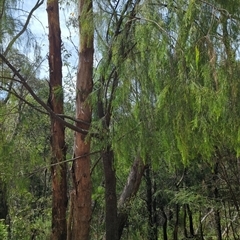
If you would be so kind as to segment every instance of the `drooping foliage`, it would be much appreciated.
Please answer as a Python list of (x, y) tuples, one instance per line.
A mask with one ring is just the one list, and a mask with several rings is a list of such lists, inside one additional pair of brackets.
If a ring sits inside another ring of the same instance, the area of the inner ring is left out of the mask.
[[(127, 1), (121, 1), (115, 2), (109, 1), (107, 5), (99, 2), (97, 12), (103, 21), (97, 21), (98, 48), (101, 58), (96, 76), (96, 87), (104, 100), (105, 110), (110, 104), (111, 112), (111, 126), (107, 135), (107, 143), (111, 140), (110, 144), (113, 149), (115, 156), (117, 174), (123, 175), (122, 163), (128, 164), (131, 158), (138, 153), (143, 157), (144, 161), (152, 166), (157, 172), (160, 165), (168, 166), (170, 172), (178, 171), (178, 180), (184, 179), (191, 172), (183, 174), (183, 169), (191, 166), (199, 167), (214, 173), (210, 179), (215, 187), (212, 196), (217, 199), (221, 194), (215, 181), (220, 173), (218, 164), (225, 164), (226, 152), (233, 154), (236, 164), (239, 150), (238, 82), (238, 38), (239, 30), (237, 26), (239, 11), (237, 2), (233, 10), (234, 3), (226, 5), (220, 1), (166, 1), (162, 4), (158, 1), (146, 1), (131, 3)], [(174, 191), (182, 187), (183, 181), (178, 187), (177, 180), (173, 185)], [(136, 9), (136, 14), (131, 15), (132, 9)], [(207, 164), (206, 168), (201, 166)]]

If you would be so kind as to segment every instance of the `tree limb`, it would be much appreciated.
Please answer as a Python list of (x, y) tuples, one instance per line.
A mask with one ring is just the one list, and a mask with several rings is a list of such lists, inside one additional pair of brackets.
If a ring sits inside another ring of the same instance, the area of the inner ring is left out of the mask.
[(4, 55), (0, 53), (0, 57), (12, 71), (19, 79), (19, 81), (28, 91), (35, 101), (45, 109), (48, 113), (52, 117), (56, 119), (62, 123), (62, 124), (71, 129), (77, 132), (87, 135), (88, 133), (88, 131), (78, 127), (65, 121), (61, 115), (60, 116), (52, 111), (52, 109), (42, 100), (36, 95), (31, 87), (30, 87), (25, 79), (13, 65), (8, 61)]
[(118, 217), (118, 234), (120, 240), (120, 238), (123, 230), (128, 218), (128, 209), (126, 208), (130, 203), (131, 199), (135, 196), (139, 188), (144, 171), (146, 166), (143, 162), (143, 160), (138, 155), (135, 160), (132, 166), (128, 177), (127, 182), (122, 192), (118, 202), (118, 212), (119, 210)]
[(41, 6), (44, 2), (44, 0), (38, 0), (37, 2), (30, 12), (25, 23), (23, 27), (17, 35), (13, 37), (13, 39), (11, 40), (3, 54), (5, 56), (7, 56), (8, 52), (9, 52), (13, 45), (17, 40), (26, 30), (32, 16), (32, 15), (37, 8)]

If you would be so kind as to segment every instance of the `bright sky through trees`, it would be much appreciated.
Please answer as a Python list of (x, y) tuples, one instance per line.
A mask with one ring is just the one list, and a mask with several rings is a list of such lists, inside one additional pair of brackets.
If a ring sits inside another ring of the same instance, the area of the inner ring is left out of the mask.
[[(74, 11), (74, 7), (67, 5), (67, 8), (63, 5), (60, 9), (61, 36), (63, 44), (63, 61), (65, 61), (65, 64), (63, 64), (63, 79), (69, 76), (70, 71), (69, 67), (67, 63), (71, 62), (71, 65), (76, 66), (78, 57), (78, 44), (79, 38), (77, 33), (77, 29), (72, 26), (69, 22), (69, 19), (76, 20), (76, 11)], [(46, 4), (43, 4), (36, 10), (32, 19), (30, 23), (30, 29), (33, 34), (36, 38), (41, 50), (41, 55), (45, 60), (41, 66), (40, 77), (43, 78), (48, 78), (48, 62), (47, 58), (48, 50), (48, 24), (47, 19)], [(28, 1), (24, 1), (22, 5), (23, 9), (27, 11), (30, 11), (34, 5), (34, 2)], [(31, 53), (30, 51), (29, 56), (31, 60)]]

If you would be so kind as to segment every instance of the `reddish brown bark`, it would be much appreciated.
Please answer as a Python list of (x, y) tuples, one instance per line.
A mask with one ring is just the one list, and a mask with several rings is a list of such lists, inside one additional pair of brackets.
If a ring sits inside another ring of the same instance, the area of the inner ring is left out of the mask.
[[(52, 187), (52, 229), (51, 240), (65, 240), (67, 235), (66, 220), (67, 194), (66, 171), (67, 173), (66, 163), (60, 163), (65, 160), (66, 156), (65, 134), (64, 125), (58, 120), (51, 115), (51, 145), (52, 155), (51, 159), (52, 167), (51, 165)], [(59, 15), (58, 0), (47, 0), (47, 7), (49, 31), (49, 57), (50, 79), (49, 85), (50, 87), (50, 91), (48, 103), (53, 112), (57, 114), (63, 114), (63, 100), (62, 77), (61, 41)]]
[[(74, 192), (72, 196), (73, 212), (71, 230), (72, 231), (71, 238), (74, 240), (78, 239), (81, 240), (85, 240), (89, 239), (91, 212), (91, 189), (90, 166), (90, 140), (86, 134), (75, 132), (74, 155), (75, 158), (80, 157), (73, 162), (72, 173)], [(88, 131), (91, 121), (91, 108), (88, 97), (92, 90), (93, 85), (92, 81), (93, 61), (93, 18), (92, 1), (88, 0), (79, 0), (80, 12), (80, 45), (79, 64), (77, 78), (77, 87), (76, 110), (76, 118), (82, 122), (77, 122), (77, 126)]]

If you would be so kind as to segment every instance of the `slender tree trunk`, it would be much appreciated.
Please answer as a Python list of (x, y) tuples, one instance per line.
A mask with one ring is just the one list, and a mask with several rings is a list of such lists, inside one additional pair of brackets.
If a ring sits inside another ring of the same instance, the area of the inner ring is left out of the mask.
[(199, 236), (200, 240), (204, 240), (203, 228), (202, 223), (202, 213), (200, 209), (199, 211)]
[[(216, 228), (217, 240), (222, 240), (221, 225), (221, 220), (219, 206), (216, 206), (215, 211), (214, 209), (215, 224)], [(217, 205), (219, 201), (219, 195), (217, 183), (218, 177), (218, 171), (219, 163), (217, 162), (215, 163), (213, 179), (214, 187), (214, 197), (216, 201)], [(218, 161), (217, 159), (216, 161)]]
[(129, 209), (129, 204), (131, 204), (133, 198), (136, 194), (139, 188), (141, 181), (142, 177), (146, 167), (140, 157), (136, 157), (136, 158), (132, 166), (128, 177), (127, 182), (122, 192), (118, 202), (118, 239), (120, 239), (125, 225), (128, 219), (128, 215), (129, 213), (125, 206), (126, 206), (127, 204)]
[[(65, 133), (64, 126), (57, 120), (51, 116), (51, 147), (52, 155), (51, 159), (52, 163), (51, 169), (52, 183), (52, 229), (51, 240), (65, 240), (67, 235), (66, 220), (67, 196), (67, 190), (66, 173), (67, 171), (66, 164), (61, 162), (65, 160), (66, 156)], [(61, 43), (60, 29), (59, 20), (59, 13), (58, 0), (47, 0), (47, 7), (49, 30), (49, 56), (50, 78), (50, 93), (48, 103), (54, 113), (59, 114), (63, 114), (63, 100), (62, 77)]]
[(193, 237), (194, 236), (194, 232), (193, 219), (192, 212), (190, 208), (189, 204), (186, 205), (189, 221), (189, 227), (190, 233), (190, 237)]
[(179, 213), (180, 209), (179, 204), (175, 204), (175, 223), (174, 227), (173, 238), (174, 240), (178, 240), (178, 234), (179, 220)]
[[(184, 228), (184, 237), (187, 238), (192, 237), (194, 236), (194, 232), (193, 221), (192, 214), (189, 204), (184, 204), (183, 208), (184, 214), (183, 218)], [(188, 236), (187, 219), (188, 218), (189, 227), (189, 231), (190, 235)]]
[(76, 104), (76, 117), (79, 121), (75, 124), (81, 129), (86, 130), (86, 134), (75, 132), (74, 153), (74, 157), (78, 158), (73, 162), (72, 171), (73, 186), (75, 191), (72, 198), (73, 204), (73, 210), (72, 223), (71, 227), (73, 240), (88, 240), (89, 238), (91, 214), (91, 192), (92, 190), (90, 172), (90, 139), (87, 138), (87, 133), (89, 129), (92, 115), (90, 103), (88, 101), (89, 96), (92, 91), (93, 83), (92, 79), (93, 65), (93, 54), (94, 50), (93, 45), (93, 17), (92, 0), (79, 0), (80, 14), (80, 45), (79, 64), (77, 78), (77, 84), (76, 89), (77, 93)]
[(183, 218), (184, 232), (184, 237), (187, 238), (188, 238), (187, 223), (187, 213), (186, 204), (184, 204), (183, 207)]
[(6, 184), (2, 178), (0, 176), (0, 219), (4, 219), (5, 221), (6, 224), (7, 222), (8, 211), (7, 196), (7, 189)]
[(111, 149), (109, 145), (106, 150), (103, 153), (103, 161), (105, 180), (105, 206), (106, 212), (105, 210), (106, 218), (105, 216), (106, 232), (106, 240), (116, 240), (118, 239), (118, 235), (117, 214), (117, 206), (116, 185), (116, 181), (115, 170), (113, 165), (114, 159), (113, 151)]
[(168, 240), (167, 229), (167, 223), (168, 219), (167, 221), (167, 216), (164, 210), (164, 207), (162, 206), (160, 207), (162, 214), (162, 215), (164, 219), (163, 226), (162, 225), (163, 233), (163, 240)]
[(146, 169), (145, 173), (146, 183), (146, 189), (147, 193), (146, 191), (147, 197), (146, 195), (147, 202), (146, 200), (147, 204), (148, 218), (148, 238), (152, 239), (151, 238), (152, 221), (152, 184), (150, 176), (150, 172), (149, 165)]
[(220, 213), (218, 209), (214, 211), (215, 221), (216, 226), (217, 240), (222, 240), (221, 229), (221, 222)]
[(150, 166), (149, 165), (146, 169), (145, 173), (146, 183), (147, 197), (146, 195), (147, 200), (147, 204), (148, 218), (148, 239), (151, 240), (155, 240), (153, 228), (154, 228), (153, 223), (153, 206), (152, 191), (153, 185), (152, 187), (152, 182), (150, 170)]
[[(103, 165), (104, 169), (105, 187), (105, 230), (106, 228), (105, 237), (106, 240), (118, 240), (118, 227), (117, 210), (117, 206), (116, 183), (116, 176), (114, 166), (114, 153), (112, 150), (110, 145), (107, 145), (105, 149), (103, 150), (102, 155)], [(98, 115), (99, 119), (105, 119), (102, 123), (104, 131), (108, 131), (110, 125), (111, 113), (111, 106), (104, 110), (103, 104), (100, 93), (99, 91), (98, 102)], [(116, 73), (114, 82), (117, 82), (118, 78)], [(116, 84), (113, 90), (114, 91)]]
[[(155, 195), (153, 198), (153, 231), (154, 239), (158, 240), (156, 239), (158, 239), (158, 233), (157, 218), (157, 200)], [(154, 196), (157, 190), (156, 182), (153, 178), (153, 192)]]

